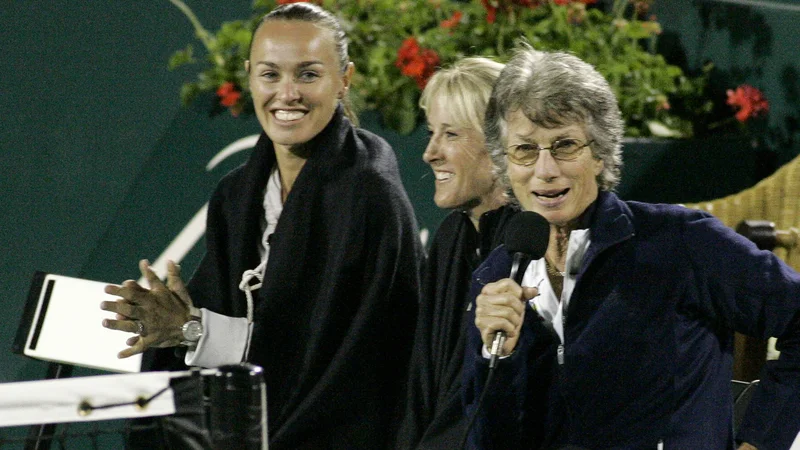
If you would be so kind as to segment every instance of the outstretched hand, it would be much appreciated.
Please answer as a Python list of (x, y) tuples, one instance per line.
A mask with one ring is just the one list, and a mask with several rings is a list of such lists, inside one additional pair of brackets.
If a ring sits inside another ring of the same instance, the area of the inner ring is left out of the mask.
[(190, 317), (191, 300), (180, 275), (180, 268), (170, 260), (167, 266), (167, 283), (162, 282), (151, 269), (147, 260), (140, 260), (139, 267), (142, 275), (149, 283), (150, 289), (144, 288), (133, 280), (128, 280), (119, 285), (108, 285), (105, 289), (106, 293), (122, 297), (118, 300), (101, 302), (100, 309), (116, 313), (115, 319), (104, 319), (102, 324), (105, 328), (138, 334), (125, 341), (129, 347), (119, 352), (118, 357), (125, 358), (141, 353), (152, 347), (168, 347), (180, 345), (182, 338), (181, 327)]

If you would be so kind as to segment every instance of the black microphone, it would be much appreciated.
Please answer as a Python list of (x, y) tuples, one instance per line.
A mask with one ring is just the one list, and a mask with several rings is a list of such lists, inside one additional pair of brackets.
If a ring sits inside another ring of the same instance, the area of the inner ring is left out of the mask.
[[(512, 266), (508, 277), (520, 284), (525, 271), (519, 271), (521, 262), (525, 258), (532, 260), (540, 259), (545, 253), (548, 247), (550, 226), (546, 219), (537, 213), (530, 211), (523, 211), (514, 216), (509, 222), (505, 231), (504, 242), (507, 251), (513, 255)], [(498, 358), (506, 337), (504, 331), (498, 331), (495, 335), (490, 352), (489, 368), (495, 368)]]

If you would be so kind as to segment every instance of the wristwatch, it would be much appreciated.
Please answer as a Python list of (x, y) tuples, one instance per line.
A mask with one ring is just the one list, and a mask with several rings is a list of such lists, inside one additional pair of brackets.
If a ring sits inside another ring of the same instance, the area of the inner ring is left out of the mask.
[(180, 345), (191, 347), (196, 347), (198, 342), (203, 334), (203, 327), (199, 317), (191, 317), (191, 319), (184, 323), (181, 328), (183, 339)]

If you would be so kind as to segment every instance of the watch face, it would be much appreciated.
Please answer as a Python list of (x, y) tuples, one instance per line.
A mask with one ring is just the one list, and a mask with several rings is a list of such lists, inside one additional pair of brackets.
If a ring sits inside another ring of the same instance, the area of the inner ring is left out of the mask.
[(202, 324), (198, 321), (192, 320), (187, 322), (183, 325), (182, 330), (184, 338), (188, 341), (195, 342), (199, 341), (199, 340), (202, 335), (203, 331)]

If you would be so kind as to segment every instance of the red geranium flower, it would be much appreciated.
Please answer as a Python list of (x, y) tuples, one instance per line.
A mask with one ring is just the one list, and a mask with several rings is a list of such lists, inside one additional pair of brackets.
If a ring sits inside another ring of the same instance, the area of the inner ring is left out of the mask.
[(420, 89), (424, 89), (428, 80), (433, 74), (440, 61), (438, 54), (434, 50), (428, 49), (421, 49), (417, 41), (414, 37), (409, 37), (401, 44), (395, 64), (400, 69), (402, 74), (410, 77), (414, 79)]
[(459, 24), (463, 14), (461, 11), (456, 11), (451, 18), (445, 20), (440, 23), (441, 28), (449, 29), (454, 27)]
[(734, 90), (727, 90), (727, 104), (732, 106), (737, 111), (735, 115), (736, 119), (743, 123), (749, 119), (766, 113), (769, 109), (768, 101), (764, 97), (762, 92), (756, 88), (746, 84), (742, 84)]
[(415, 58), (419, 53), (419, 45), (414, 37), (409, 37), (403, 41), (399, 50), (398, 51), (398, 57), (396, 63), (395, 63), (397, 67), (401, 67), (409, 63), (411, 59)]
[(489, 0), (481, 0), (482, 4), (487, 11), (487, 23), (492, 24), (495, 22), (496, 18), (497, 7), (491, 4)]
[(226, 107), (232, 107), (238, 102), (241, 97), (241, 93), (232, 82), (225, 82), (217, 89), (216, 93), (220, 100), (220, 104)]
[(420, 90), (424, 89), (428, 81), (434, 73), (441, 60), (435, 50), (426, 49), (422, 52), (421, 57), (424, 62), (424, 68), (421, 76), (414, 78)]
[(416, 57), (408, 62), (407, 64), (401, 67), (401, 74), (414, 78), (422, 77), (425, 69), (425, 64), (424, 60), (419, 57)]

